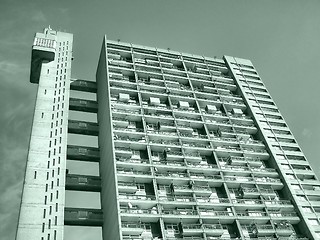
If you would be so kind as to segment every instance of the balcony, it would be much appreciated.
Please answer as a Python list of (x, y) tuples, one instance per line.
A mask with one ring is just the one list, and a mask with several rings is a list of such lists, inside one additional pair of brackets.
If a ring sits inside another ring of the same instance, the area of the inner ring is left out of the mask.
[(116, 146), (115, 151), (116, 156), (122, 156), (118, 158), (124, 159), (122, 158), (128, 159), (132, 157), (133, 153), (131, 148), (121, 147), (117, 147)]
[(183, 172), (178, 172), (168, 171), (166, 172), (157, 172), (154, 174), (158, 177), (172, 178), (179, 178), (177, 179), (183, 178), (187, 178), (188, 176), (187, 174)]
[(255, 188), (240, 187), (239, 192), (241, 197), (242, 196), (244, 198), (258, 198), (256, 197), (260, 196), (259, 190)]
[(139, 201), (141, 200), (144, 204), (145, 206), (146, 202), (144, 201), (152, 201), (156, 200), (156, 197), (153, 195), (140, 194), (130, 193), (126, 193), (120, 192), (119, 195), (119, 199), (122, 200), (135, 200)]
[(258, 157), (263, 160), (265, 160), (269, 158), (269, 156), (268, 152), (264, 149), (259, 149), (247, 147), (242, 146), (242, 148), (244, 152), (245, 155), (249, 157)]
[(245, 210), (250, 208), (254, 209), (258, 207), (262, 207), (263, 205), (263, 201), (258, 199), (242, 199), (236, 198), (238, 199), (232, 199), (232, 203), (234, 204), (236, 209), (239, 210)]
[(99, 127), (97, 123), (87, 122), (70, 120), (68, 122), (68, 133), (81, 134), (85, 135), (98, 136), (99, 132)]
[(187, 236), (200, 235), (203, 233), (205, 233), (209, 236), (220, 236), (222, 235), (224, 231), (221, 224), (186, 224), (180, 223), (179, 226), (180, 231), (183, 236)]
[(202, 160), (202, 158), (199, 152), (188, 152), (190, 153), (185, 153), (185, 159), (189, 162), (195, 163), (199, 164)]
[(184, 140), (183, 140), (182, 144), (184, 148), (185, 147), (197, 150), (199, 149), (199, 150), (203, 149), (202, 150), (211, 148), (211, 146), (209, 142), (203, 142), (205, 141), (199, 142), (201, 141), (196, 141), (196, 139), (194, 139), (193, 142), (188, 142)]
[(100, 177), (94, 176), (77, 175), (73, 174), (67, 174), (66, 177), (66, 185), (65, 189), (68, 190), (87, 191), (100, 192), (101, 190), (101, 182)]
[(289, 221), (291, 223), (296, 224), (300, 222), (300, 219), (296, 213), (297, 212), (291, 212), (293, 211), (288, 212), (282, 211), (269, 211), (269, 217), (270, 215), (271, 219), (278, 220)]
[(176, 203), (188, 203), (193, 205), (194, 203), (194, 198), (190, 196), (180, 195), (168, 195), (164, 196), (159, 196), (159, 201), (161, 202), (165, 201), (166, 203), (166, 201)]
[(197, 202), (201, 204), (204, 204), (209, 203), (211, 205), (218, 205), (220, 204), (224, 206), (227, 204), (228, 205), (230, 204), (230, 200), (227, 198), (210, 197), (202, 196), (198, 196), (197, 194), (196, 198)]
[(226, 107), (230, 109), (231, 108), (239, 108), (243, 110), (247, 109), (246, 108), (246, 106), (242, 100), (238, 100), (234, 99), (231, 100), (227, 99), (224, 97), (223, 101), (222, 99), (223, 103), (227, 106)]
[(224, 176), (224, 178), (226, 182), (228, 187), (234, 188), (239, 187), (240, 184), (247, 183), (254, 183), (254, 178), (250, 177), (238, 176)]
[(67, 159), (74, 160), (86, 161), (99, 162), (100, 158), (99, 149), (97, 148), (88, 147), (80, 146), (68, 145), (67, 148)]
[(277, 195), (272, 186), (264, 186), (258, 185), (259, 190), (261, 193), (261, 195), (268, 198), (268, 197), (272, 198), (276, 198), (277, 196)]
[(151, 209), (144, 209), (133, 207), (134, 208), (129, 208), (121, 207), (120, 209), (120, 213), (125, 214), (142, 215), (146, 214), (147, 215), (153, 215), (158, 214), (158, 211), (156, 207), (154, 207)]
[(185, 209), (181, 208), (177, 208), (175, 209), (165, 209), (161, 212), (165, 215), (174, 215), (178, 218), (180, 218), (184, 216), (189, 216), (187, 217), (196, 216), (198, 215), (197, 211), (189, 208), (190, 209), (186, 208)]
[(252, 166), (251, 170), (255, 175), (256, 177), (260, 176), (258, 177), (272, 177), (277, 178), (279, 175), (275, 169), (269, 168), (264, 168), (262, 167), (256, 168), (257, 167), (253, 168)]
[(97, 86), (96, 82), (84, 80), (76, 79), (71, 79), (70, 90), (74, 90), (88, 92), (96, 93), (97, 91)]
[(172, 167), (170, 166), (175, 167), (179, 167), (181, 166), (185, 168), (185, 163), (182, 161), (177, 161), (173, 160), (169, 161), (155, 161), (155, 159), (153, 163), (156, 165), (168, 166)]
[(193, 188), (194, 192), (203, 194), (207, 195), (211, 195), (212, 193), (212, 191), (210, 187), (208, 186), (210, 185), (193, 185)]
[(245, 157), (245, 159), (250, 167), (261, 167), (263, 164), (260, 158), (258, 157)]
[[(112, 108), (116, 107), (123, 108), (138, 109), (136, 108), (140, 107), (139, 101), (135, 98), (137, 97), (133, 97), (128, 94), (119, 93), (119, 96), (111, 94), (111, 106)], [(134, 86), (133, 84), (132, 86)]]
[(262, 218), (265, 219), (269, 219), (269, 217), (267, 213), (261, 210), (262, 211), (254, 210), (250, 210), (246, 211), (239, 211), (237, 212), (237, 216), (241, 219), (248, 219), (248, 218), (257, 220)]
[(118, 189), (120, 192), (127, 193), (136, 193), (138, 189), (137, 185), (135, 183), (129, 182), (118, 182)]
[(138, 108), (129, 108), (133, 106), (125, 105), (123, 106), (128, 107), (128, 108), (121, 107), (117, 106), (118, 107), (111, 106), (113, 112), (115, 113), (130, 114), (137, 115), (141, 114), (141, 110)]
[(182, 159), (183, 157), (183, 156), (182, 152), (178, 151), (166, 151), (168, 150), (164, 151), (164, 158), (169, 161), (171, 160)]
[(123, 60), (119, 60), (109, 59), (108, 62), (108, 66), (111, 67), (117, 67), (129, 69), (133, 69), (133, 66), (131, 61), (125, 60), (127, 61)]
[(183, 193), (192, 193), (193, 191), (191, 187), (187, 185), (173, 185), (172, 183), (172, 188), (174, 193), (178, 194)]
[(292, 225), (288, 223), (275, 223), (275, 230), (277, 235), (280, 236), (284, 236), (288, 237), (292, 235), (294, 232)]
[(197, 172), (190, 172), (190, 178), (199, 179), (214, 180), (221, 180), (221, 176), (219, 175), (207, 175), (203, 173)]
[[(147, 131), (148, 135), (154, 135), (149, 137), (153, 139), (150, 139), (150, 141), (154, 141), (158, 143), (159, 142), (161, 142), (161, 140), (159, 141), (158, 137), (159, 138), (163, 139), (161, 138), (163, 137), (163, 138), (167, 136), (170, 137), (175, 137), (177, 138), (178, 136), (176, 132), (171, 130), (174, 130), (172, 129), (168, 130), (170, 131), (164, 131), (166, 130), (162, 131), (161, 130), (159, 131), (149, 130)], [(166, 136), (158, 136), (160, 135), (164, 135)]]
[(279, 190), (277, 189), (282, 189), (283, 185), (283, 184), (280, 179), (276, 178), (264, 177), (254, 177), (254, 179), (259, 186), (264, 185), (264, 184), (268, 186), (272, 186), (273, 188), (274, 189)]
[(286, 208), (286, 209), (288, 208), (293, 209), (293, 205), (292, 205), (291, 201), (287, 200), (279, 200), (273, 199), (275, 200), (270, 200), (266, 199), (268, 200), (264, 200), (264, 202), (268, 209), (277, 209), (281, 208), (282, 209)]
[(230, 211), (217, 211), (212, 209), (208, 209), (202, 208), (204, 209), (199, 209), (199, 213), (202, 218), (216, 218), (220, 220), (226, 219), (227, 218), (232, 217), (233, 220), (233, 216), (234, 216), (230, 208)]
[(187, 166), (193, 169), (207, 169), (207, 171), (211, 171), (209, 170), (212, 169), (218, 170), (218, 169), (217, 165), (210, 164), (205, 161), (201, 161), (200, 163), (196, 162), (187, 162)]
[[(132, 155), (132, 157), (116, 157), (116, 160), (118, 165), (122, 165), (122, 164), (124, 165), (132, 163), (135, 164), (147, 164), (149, 163), (149, 159), (143, 159), (138, 156), (136, 158), (136, 155)], [(130, 152), (130, 156), (132, 153), (133, 152)]]
[(144, 134), (123, 134), (120, 133), (116, 134), (115, 132), (114, 137), (115, 142), (124, 142), (129, 144), (133, 144), (146, 143), (146, 139)]
[(121, 226), (122, 234), (139, 235), (143, 233), (146, 229), (150, 229), (151, 228), (150, 224), (145, 223), (127, 222), (122, 222)]
[(221, 156), (225, 155), (229, 153), (234, 152), (241, 153), (242, 151), (240, 147), (227, 145), (223, 145), (215, 147), (215, 151)]
[(87, 100), (74, 98), (70, 98), (69, 103), (69, 110), (79, 111), (86, 112), (97, 113), (98, 109), (98, 105), (96, 101)]
[[(137, 176), (151, 177), (151, 172), (149, 171), (142, 171), (141, 169), (141, 171), (129, 168), (125, 168), (117, 167), (117, 173), (118, 175), (120, 174), (124, 176), (122, 177), (130, 176), (135, 176), (139, 177)], [(119, 175), (118, 178), (119, 179), (121, 178)]]
[(253, 224), (252, 228), (252, 232), (257, 236), (259, 237), (262, 236), (270, 236), (276, 233), (275, 232), (275, 231), (272, 225), (263, 225)]
[(201, 235), (203, 233), (203, 229), (201, 224), (184, 224), (180, 223), (179, 226), (181, 234), (184, 236)]
[(66, 225), (87, 226), (102, 226), (103, 224), (103, 213), (101, 209), (95, 209), (75, 208), (65, 208), (64, 211), (64, 224)]

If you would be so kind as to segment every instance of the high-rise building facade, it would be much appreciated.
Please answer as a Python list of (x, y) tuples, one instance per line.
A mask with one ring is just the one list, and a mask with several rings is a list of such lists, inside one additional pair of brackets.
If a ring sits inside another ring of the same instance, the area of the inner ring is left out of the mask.
[[(72, 35), (45, 29), (45, 33), (37, 33), (32, 51), (31, 82), (38, 83), (38, 89), (16, 240), (63, 240), (64, 225), (101, 226), (104, 240), (147, 240), (164, 239), (168, 240), (261, 239), (320, 239), (320, 183), (250, 60), (226, 56), (222, 59), (205, 57), (107, 40), (104, 38), (96, 75), (96, 81), (71, 79)], [(67, 190), (100, 192), (102, 209), (75, 208), (65, 207), (65, 194)], [(79, 175), (70, 173), (66, 166), (67, 160), (99, 162), (99, 176)], [(95, 136), (98, 142), (97, 147), (70, 144), (68, 134), (76, 134), (79, 139), (83, 136)], [(70, 118), (72, 112), (96, 114), (97, 121), (75, 120)], [(97, 96), (95, 100), (71, 97), (73, 92), (88, 92)]]

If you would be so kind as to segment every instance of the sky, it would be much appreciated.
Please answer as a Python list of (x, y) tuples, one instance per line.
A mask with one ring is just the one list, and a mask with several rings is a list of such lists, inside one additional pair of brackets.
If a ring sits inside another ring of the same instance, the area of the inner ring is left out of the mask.
[[(103, 36), (107, 33), (107, 38), (136, 44), (175, 50), (210, 57), (227, 55), (250, 59), (259, 73), (306, 156), (318, 176), (320, 176), (319, 154), (320, 132), (319, 79), (320, 59), (320, 1), (316, 0), (237, 0), (170, 0), (107, 0), (103, 1), (91, 0), (58, 0), (54, 1), (44, 0), (17, 1), (13, 0), (0, 0), (0, 97), (0, 126), (0, 235), (2, 240), (10, 240), (14, 239), (20, 201), (25, 166), (37, 86), (29, 82), (31, 48), (35, 32), (40, 32), (49, 25), (56, 30), (74, 33), (74, 58), (71, 76), (87, 79), (94, 79)], [(86, 230), (79, 231), (67, 230), (66, 239), (87, 240)], [(92, 234), (99, 235), (99, 229)]]

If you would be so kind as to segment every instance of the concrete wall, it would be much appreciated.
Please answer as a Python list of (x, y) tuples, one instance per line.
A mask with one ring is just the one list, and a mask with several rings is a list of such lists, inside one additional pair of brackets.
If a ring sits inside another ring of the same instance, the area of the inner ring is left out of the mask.
[[(287, 199), (291, 200), (294, 206), (297, 213), (302, 221), (297, 225), (302, 234), (305, 234), (308, 238), (313, 239), (317, 239), (316, 234), (307, 222), (308, 217), (305, 215), (293, 189), (290, 184), (290, 179), (288, 179), (285, 173), (286, 170), (281, 168), (281, 162), (277, 158), (277, 151), (271, 146), (277, 143), (269, 141), (268, 136), (275, 137), (274, 133), (269, 133), (264, 129), (264, 125), (260, 120), (268, 121), (267, 119), (258, 115), (253, 106), (257, 106), (257, 103), (253, 103), (249, 101), (249, 95), (245, 93), (245, 90), (242, 86), (238, 75), (237, 75), (232, 63), (248, 65), (254, 67), (250, 60), (243, 59), (224, 56), (224, 58), (232, 73), (243, 96), (243, 98), (249, 108), (250, 113), (253, 115), (255, 123), (258, 127), (260, 131), (260, 135), (266, 144), (267, 150), (271, 153), (269, 161), (272, 167), (276, 169), (279, 174), (279, 177), (285, 186), (282, 190), (283, 194), (287, 197)], [(310, 217), (313, 215), (309, 214), (307, 215)], [(317, 218), (315, 214), (314, 213), (314, 218)], [(252, 91), (253, 96), (251, 98), (255, 95)], [(272, 96), (269, 94), (270, 98)], [(302, 157), (304, 155), (301, 153)], [(272, 129), (272, 127), (269, 128)]]
[(104, 38), (97, 71), (96, 75), (97, 85), (98, 114), (99, 134), (98, 143), (99, 141), (100, 155), (100, 172), (102, 189), (101, 192), (101, 203), (104, 217), (103, 232), (103, 240), (121, 240), (120, 231), (120, 218), (118, 212), (119, 207), (117, 199), (116, 174), (116, 165), (115, 161), (113, 139), (111, 117), (112, 119), (110, 99), (110, 93), (108, 79), (106, 52), (106, 38)]
[[(40, 240), (44, 239), (61, 240), (63, 239), (63, 228), (65, 193), (65, 175), (68, 114), (69, 90), (71, 71), (72, 43), (73, 38), (71, 34), (52, 31), (48, 30), (48, 34), (52, 35), (56, 34), (57, 45), (54, 61), (42, 64), (39, 82), (32, 128), (29, 146), (25, 176), (16, 239), (19, 240)], [(46, 34), (38, 33), (37, 36), (45, 38)], [(61, 47), (58, 45), (62, 43)]]

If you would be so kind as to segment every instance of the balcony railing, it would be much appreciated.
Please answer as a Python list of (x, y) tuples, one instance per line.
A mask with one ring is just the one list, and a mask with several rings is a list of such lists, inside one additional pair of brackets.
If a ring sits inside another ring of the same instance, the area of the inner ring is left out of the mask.
[(234, 216), (232, 212), (224, 211), (217, 211), (210, 209), (199, 209), (199, 212), (201, 216), (209, 216), (207, 217), (214, 216), (221, 216), (219, 217), (226, 216)]
[(69, 103), (69, 109), (71, 110), (87, 112), (97, 113), (98, 109), (98, 105), (96, 101), (86, 100), (84, 99), (70, 98)]
[(136, 194), (124, 193), (120, 192), (119, 195), (119, 199), (137, 200), (148, 200), (153, 201), (151, 200), (156, 200), (156, 197), (153, 195), (140, 195)]
[(78, 146), (68, 145), (67, 148), (67, 158), (71, 160), (75, 160), (90, 161), (98, 162), (100, 158), (99, 149), (90, 147)]
[(178, 215), (198, 215), (198, 212), (196, 210), (188, 209), (166, 209), (162, 211), (163, 214)]
[(133, 214), (158, 214), (158, 210), (156, 208), (152, 209), (137, 209), (131, 208), (133, 209), (127, 208), (120, 208), (120, 213)]
[(76, 208), (65, 208), (64, 211), (64, 224), (67, 225), (88, 226), (102, 226), (103, 224), (103, 215), (102, 210), (98, 209), (94, 209)]
[(148, 163), (149, 161), (149, 159), (133, 158), (117, 157), (116, 156), (116, 161), (120, 162), (129, 163)]
[(117, 168), (117, 174), (122, 174), (137, 175), (151, 175), (151, 172), (147, 171), (140, 171), (132, 169)]
[(92, 81), (83, 80), (79, 79), (71, 79), (70, 89), (72, 90), (88, 92), (96, 93), (97, 91), (97, 83)]
[(169, 195), (165, 196), (159, 196), (159, 200), (162, 201), (168, 201), (172, 202), (170, 201), (183, 202), (194, 202), (194, 198), (189, 196), (178, 195), (174, 196), (172, 195)]
[(243, 217), (255, 217), (253, 218), (265, 217), (269, 215), (265, 212), (261, 211), (251, 211), (239, 212), (238, 210), (237, 214), (238, 216)]
[(101, 189), (101, 182), (100, 177), (94, 176), (79, 175), (71, 174), (67, 174), (66, 177), (66, 190), (71, 190), (86, 191), (90, 191), (99, 192)]
[(156, 172), (155, 175), (158, 176), (168, 177), (172, 178), (170, 177), (179, 178), (181, 177), (184, 178), (189, 176), (185, 173), (177, 172)]
[(227, 198), (213, 198), (201, 196), (196, 196), (196, 198), (197, 202), (202, 203), (207, 203), (205, 202), (214, 203), (220, 203), (224, 204), (226, 203), (230, 203), (230, 200)]
[(219, 175), (207, 175), (200, 173), (192, 173), (191, 171), (190, 176), (190, 178), (202, 179), (217, 180), (221, 180), (221, 176)]
[(79, 134), (87, 135), (98, 136), (99, 130), (98, 123), (80, 121), (70, 120), (68, 122), (68, 133), (72, 133)]

